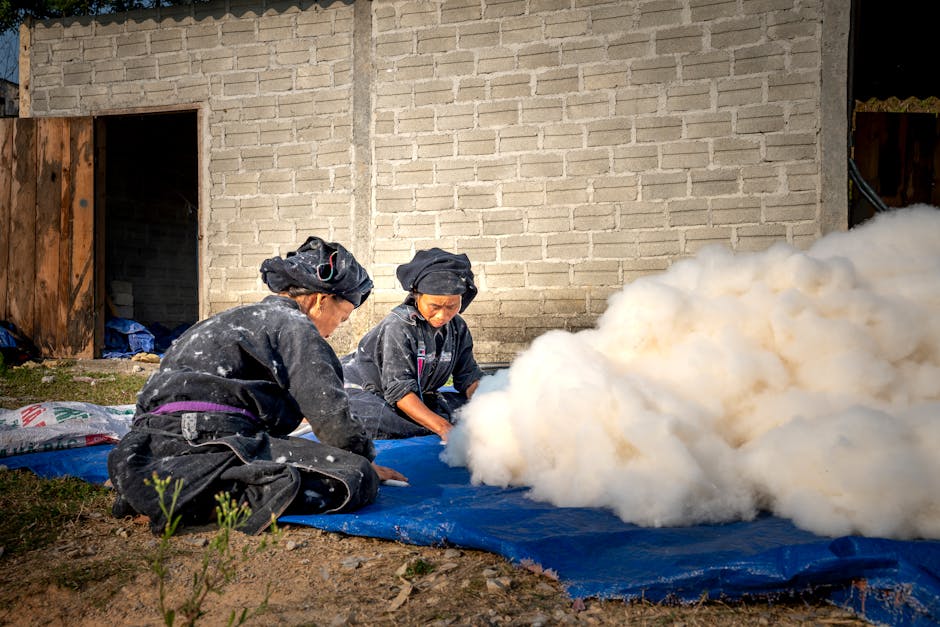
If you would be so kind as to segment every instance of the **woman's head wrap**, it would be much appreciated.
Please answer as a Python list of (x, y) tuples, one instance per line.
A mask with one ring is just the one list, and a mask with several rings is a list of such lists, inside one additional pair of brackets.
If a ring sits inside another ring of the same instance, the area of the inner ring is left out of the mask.
[(410, 292), (435, 295), (462, 295), (461, 312), (463, 312), (475, 297), (478, 291), (473, 281), (474, 277), (469, 259), (466, 254), (454, 254), (438, 248), (418, 251), (411, 261), (398, 267), (396, 274), (403, 288)]
[(286, 258), (276, 257), (265, 259), (260, 268), (262, 279), (274, 293), (285, 292), (292, 286), (318, 293), (337, 295), (358, 307), (367, 299), (373, 287), (373, 283), (366, 271), (346, 248), (336, 242), (326, 242), (317, 236), (310, 236), (296, 251), (288, 252)]

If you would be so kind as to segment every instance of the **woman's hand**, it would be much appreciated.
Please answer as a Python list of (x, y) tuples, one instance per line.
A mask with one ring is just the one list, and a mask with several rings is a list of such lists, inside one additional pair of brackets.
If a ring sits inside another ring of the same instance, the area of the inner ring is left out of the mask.
[(441, 439), (441, 444), (446, 445), (448, 438), (449, 432), (453, 429), (453, 425), (445, 421), (443, 425), (440, 426), (441, 430), (436, 432)]
[(391, 468), (379, 465), (373, 462), (372, 466), (381, 481), (392, 480), (407, 482), (409, 479), (397, 471)]
[(481, 383), (479, 379), (469, 385), (466, 391), (466, 395), (467, 399), (471, 399), (473, 395)]
[(454, 426), (441, 416), (437, 414), (427, 407), (415, 393), (409, 392), (407, 395), (397, 402), (396, 406), (417, 423), (421, 425), (441, 437), (442, 442), (446, 442), (448, 433)]

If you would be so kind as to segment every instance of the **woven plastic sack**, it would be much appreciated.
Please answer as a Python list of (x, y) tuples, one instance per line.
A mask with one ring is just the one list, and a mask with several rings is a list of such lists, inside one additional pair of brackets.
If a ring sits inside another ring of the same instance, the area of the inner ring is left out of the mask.
[(103, 406), (88, 403), (64, 401), (51, 401), (32, 405), (13, 410), (0, 410), (0, 457), (4, 457), (22, 454), (88, 446), (104, 443), (115, 443), (129, 431), (135, 411), (135, 405)]

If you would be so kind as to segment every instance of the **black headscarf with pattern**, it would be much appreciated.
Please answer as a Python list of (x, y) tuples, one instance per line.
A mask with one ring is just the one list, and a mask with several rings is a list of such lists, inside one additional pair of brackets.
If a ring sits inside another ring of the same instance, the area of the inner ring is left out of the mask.
[(298, 287), (312, 292), (336, 295), (358, 307), (367, 299), (373, 287), (373, 282), (366, 271), (346, 248), (336, 242), (326, 242), (317, 236), (310, 236), (297, 250), (287, 253), (286, 258), (276, 257), (265, 259), (260, 268), (262, 280), (275, 293), (284, 292), (293, 287)]
[(474, 279), (470, 261), (466, 254), (454, 254), (438, 248), (418, 251), (410, 262), (400, 265), (397, 269), (396, 275), (402, 286), (406, 291), (435, 295), (462, 295), (461, 311), (462, 313), (478, 293)]

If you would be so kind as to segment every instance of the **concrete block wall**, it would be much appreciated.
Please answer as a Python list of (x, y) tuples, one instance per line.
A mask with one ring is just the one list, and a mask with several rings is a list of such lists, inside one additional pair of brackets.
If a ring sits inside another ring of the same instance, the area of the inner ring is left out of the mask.
[(741, 251), (759, 250), (781, 239), (803, 247), (820, 235), (820, 2), (813, 0), (398, 0), (374, 0), (375, 237), (373, 267), (384, 298), (395, 298), (394, 267), (418, 248), (437, 245), (469, 254), (479, 275), (481, 294), (465, 315), (474, 330), (478, 352), (506, 360), (546, 329), (591, 327), (612, 293), (639, 276), (664, 270), (676, 260), (716, 243)]
[[(825, 211), (828, 166), (844, 169), (837, 150), (826, 147), (824, 117), (838, 146), (845, 46), (827, 44), (826, 24), (847, 25), (848, 0), (373, 0), (365, 4), (271, 3), (222, 0), (204, 5), (89, 20), (61, 20), (37, 24), (30, 30), (29, 116), (84, 115), (192, 107), (199, 110), (202, 166), (202, 316), (263, 296), (257, 268), (263, 258), (288, 251), (311, 232), (346, 243), (370, 267), (378, 289), (335, 343), (342, 352), (403, 296), (393, 272), (417, 250), (437, 245), (468, 254), (474, 263), (482, 293), (466, 313), (482, 361), (507, 361), (547, 329), (592, 327), (610, 295), (640, 276), (661, 271), (712, 243), (750, 252), (782, 240), (803, 247), (840, 223)], [(827, 113), (827, 99), (840, 104)]]
[(242, 303), (258, 300), (266, 291), (257, 274), (262, 259), (291, 250), (311, 233), (346, 242), (352, 233), (352, 6), (337, 2), (326, 8), (310, 2), (271, 4), (230, 1), (100, 17), (37, 23), (29, 35), (31, 116), (95, 115), (126, 112), (192, 109), (199, 110), (203, 286), (201, 314), (206, 315)]
[(190, 324), (199, 319), (198, 300), (186, 281), (181, 284), (180, 277), (196, 277), (198, 270), (196, 226), (183, 209), (168, 209), (167, 205), (156, 202), (145, 203), (115, 203), (110, 209), (107, 224), (106, 258), (109, 262), (106, 272), (107, 290), (118, 306), (119, 293), (132, 314), (125, 309), (121, 316), (130, 317), (146, 325), (159, 323), (171, 329), (182, 323)]

